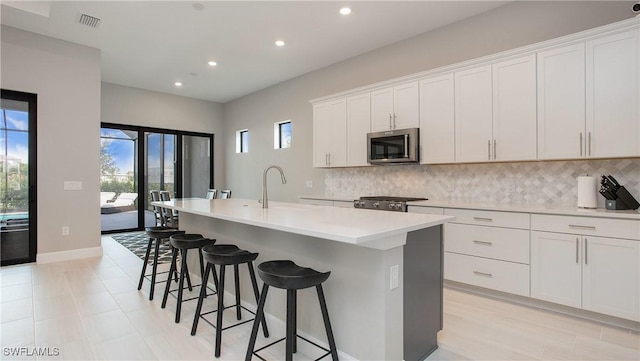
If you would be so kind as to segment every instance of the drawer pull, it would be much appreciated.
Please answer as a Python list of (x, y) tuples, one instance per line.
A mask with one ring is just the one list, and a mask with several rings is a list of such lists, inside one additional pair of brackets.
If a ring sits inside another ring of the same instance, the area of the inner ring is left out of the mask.
[(481, 221), (485, 221), (492, 222), (493, 220), (492, 218), (482, 217), (473, 217), (474, 220)]
[(596, 230), (596, 226), (591, 226), (577, 225), (569, 224), (570, 229), (571, 228), (582, 229), (592, 230)]
[(576, 241), (576, 263), (579, 263), (579, 239), (577, 236)]
[(472, 272), (476, 275), (488, 277), (492, 278), (493, 277), (492, 274), (478, 271), (474, 271)]
[(482, 241), (477, 240), (473, 240), (473, 243), (483, 245), (492, 246), (492, 242)]

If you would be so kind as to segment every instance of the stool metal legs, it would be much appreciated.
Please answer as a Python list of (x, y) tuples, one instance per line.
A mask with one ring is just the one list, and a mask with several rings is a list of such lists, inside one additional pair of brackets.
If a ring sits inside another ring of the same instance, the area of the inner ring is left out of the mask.
[[(187, 265), (187, 249), (180, 249), (181, 258), (181, 267), (179, 280), (177, 301), (175, 322), (179, 324), (181, 312), (181, 306), (183, 298), (183, 292), (185, 277), (189, 291), (193, 290)], [(178, 249), (173, 247), (172, 256), (172, 260), (168, 276), (161, 308), (165, 308), (170, 290), (171, 280), (172, 276), (177, 272), (177, 263)], [(206, 284), (203, 283), (203, 287), (206, 288)], [(201, 269), (203, 268), (203, 264), (201, 263)], [(204, 278), (204, 270), (202, 276)], [(202, 262), (202, 258), (199, 259)]]
[[(151, 278), (150, 292), (149, 296), (149, 300), (153, 300), (155, 288), (157, 271), (158, 259), (159, 252), (160, 246), (162, 239), (158, 238), (154, 238), (150, 237), (148, 242), (148, 246), (146, 251), (141, 274), (139, 279), (138, 290), (141, 290), (145, 277), (151, 250), (155, 243), (153, 259)], [(176, 282), (178, 281), (176, 274)]]
[[(222, 328), (223, 314), (225, 308), (224, 303), (224, 289), (226, 270), (226, 265), (220, 265), (219, 279), (215, 271), (215, 266), (211, 263), (207, 263), (203, 278), (203, 285), (206, 285), (210, 272), (213, 272), (214, 280), (216, 286), (218, 298), (217, 301), (217, 310), (211, 312), (217, 312), (216, 321), (215, 357), (219, 357), (221, 353), (221, 342), (223, 327)], [(241, 321), (241, 302), (239, 282), (239, 265), (234, 265), (234, 273), (236, 304), (235, 305), (237, 319)], [(202, 287), (195, 313), (194, 321), (192, 326), (191, 335), (195, 335), (201, 314), (203, 301), (206, 296), (206, 287)], [(247, 262), (248, 266), (255, 298), (257, 303), (261, 300), (258, 291), (258, 287), (253, 266), (253, 262)], [(256, 322), (256, 336), (257, 334), (257, 328), (262, 323), (264, 336), (268, 337), (269, 335), (264, 315), (260, 316), (256, 314), (255, 318), (260, 317), (261, 322)], [(226, 329), (234, 326), (229, 326)]]
[(322, 313), (326, 331), (331, 353), (333, 360), (338, 360), (337, 350), (329, 318), (328, 312), (324, 295), (322, 286), (321, 284), (316, 286), (316, 288), (319, 300)]
[[(287, 293), (286, 329), (285, 346), (286, 350), (285, 361), (292, 361), (293, 357), (293, 353), (297, 352), (297, 305), (297, 290), (288, 288)], [(330, 354), (334, 361), (338, 360), (337, 350), (330, 322), (322, 286), (321, 284), (316, 286), (319, 301), (328, 341), (330, 349), (324, 351), (330, 351), (321, 358)], [(264, 307), (269, 287), (268, 284), (264, 283), (258, 304), (258, 308), (256, 312), (256, 320), (254, 322), (245, 359), (245, 361), (250, 361), (253, 355), (259, 324), (257, 321), (258, 317), (264, 317)]]
[[(245, 361), (251, 361), (257, 335), (259, 323), (254, 321), (247, 351), (245, 358)], [(256, 320), (264, 317), (264, 306), (266, 299), (267, 294), (269, 287), (265, 282), (261, 291), (256, 313)]]

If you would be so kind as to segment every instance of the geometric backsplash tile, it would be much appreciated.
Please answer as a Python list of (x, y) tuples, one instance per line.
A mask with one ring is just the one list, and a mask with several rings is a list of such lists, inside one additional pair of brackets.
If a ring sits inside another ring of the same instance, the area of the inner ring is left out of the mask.
[[(640, 200), (640, 158), (624, 159), (560, 161), (508, 163), (432, 165), (401, 165), (327, 169), (325, 176), (325, 193), (329, 196), (349, 196), (382, 195), (425, 197), (433, 200), (448, 201), (481, 202), (504, 204), (518, 204), (572, 206), (577, 205), (577, 177), (583, 175), (613, 175), (636, 199)], [(604, 207), (604, 198), (598, 194), (598, 207)]]

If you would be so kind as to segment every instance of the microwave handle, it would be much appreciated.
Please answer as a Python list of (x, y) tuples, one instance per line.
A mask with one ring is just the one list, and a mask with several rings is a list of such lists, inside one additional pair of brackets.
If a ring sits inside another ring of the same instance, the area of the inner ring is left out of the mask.
[(404, 158), (409, 158), (409, 144), (408, 146), (409, 140), (409, 136), (410, 135), (406, 134), (404, 136)]

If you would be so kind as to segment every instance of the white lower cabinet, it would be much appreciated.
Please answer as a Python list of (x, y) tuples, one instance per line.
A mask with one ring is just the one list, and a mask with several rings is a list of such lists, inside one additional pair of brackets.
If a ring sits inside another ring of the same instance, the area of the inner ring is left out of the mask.
[[(640, 321), (640, 242), (635, 235), (632, 240), (606, 237), (584, 233), (604, 233), (615, 232), (615, 228), (594, 226), (590, 229), (585, 228), (583, 234), (559, 233), (535, 230), (531, 232), (531, 297), (552, 302), (636, 321)], [(532, 215), (532, 228), (556, 228), (557, 222), (544, 222), (550, 215)], [(635, 226), (639, 233), (638, 221), (629, 221), (598, 219), (593, 219), (594, 223), (615, 222), (622, 226), (620, 222), (628, 223), (629, 228)], [(576, 217), (555, 217), (560, 221), (565, 220), (575, 223)], [(589, 223), (589, 218), (582, 216), (582, 223)]]
[(456, 216), (456, 221), (445, 224), (444, 231), (445, 262), (444, 271), (444, 279), (529, 297), (529, 214), (523, 213), (487, 211), (460, 209), (450, 209), (446, 208), (444, 214)]

